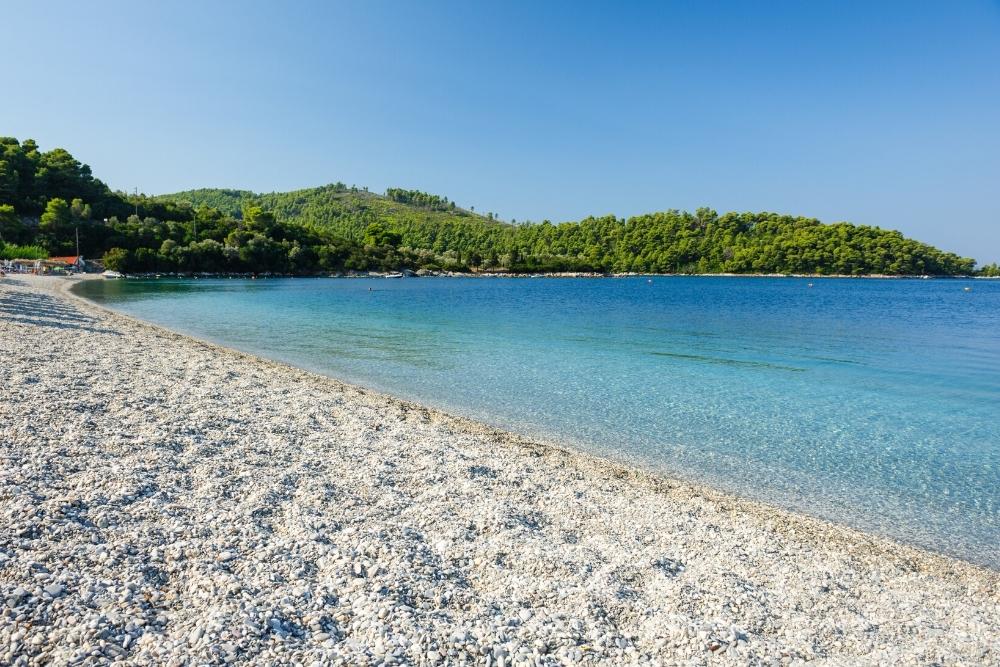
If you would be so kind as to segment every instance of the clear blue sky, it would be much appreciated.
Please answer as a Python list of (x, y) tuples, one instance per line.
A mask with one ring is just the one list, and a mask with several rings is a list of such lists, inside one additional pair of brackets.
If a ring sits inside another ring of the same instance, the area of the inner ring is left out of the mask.
[(46, 148), (65, 146), (114, 188), (159, 193), (215, 185), (272, 192), (341, 181), (380, 190), (395, 185), (426, 190), (507, 218), (564, 221), (606, 212), (624, 215), (666, 209), (768, 210), (885, 226), (983, 261), (1000, 261), (1000, 4), (986, 1), (913, 2), (656, 2), (650, 3), (356, 2), (4, 2), (4, 53), (0, 134), (35, 138)]

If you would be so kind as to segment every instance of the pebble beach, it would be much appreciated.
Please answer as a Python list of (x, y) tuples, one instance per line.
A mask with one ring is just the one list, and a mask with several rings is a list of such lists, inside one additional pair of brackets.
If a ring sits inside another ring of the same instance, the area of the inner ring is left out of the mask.
[(1000, 573), (864, 533), (522, 437), (292, 367), (209, 344), (100, 308), (68, 292), (73, 279), (15, 275), (0, 279), (0, 665), (70, 664), (455, 665), (783, 665), (787, 664), (1000, 665)]

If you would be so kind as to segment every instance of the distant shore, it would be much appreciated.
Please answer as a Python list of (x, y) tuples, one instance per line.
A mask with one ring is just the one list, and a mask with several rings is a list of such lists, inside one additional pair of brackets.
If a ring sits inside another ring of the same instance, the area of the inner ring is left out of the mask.
[(0, 280), (0, 358), (5, 359), (0, 419), (0, 663), (122, 659), (140, 664), (177, 662), (490, 664), (659, 663), (703, 664), (722, 655), (744, 664), (817, 659), (840, 664), (1000, 663), (1000, 573), (828, 523), (525, 438), (268, 360), (193, 339), (97, 306), (65, 291), (76, 279), (16, 275)]
[(399, 272), (355, 271), (336, 273), (296, 274), (264, 273), (226, 273), (198, 272), (184, 273), (156, 272), (125, 274), (126, 279), (182, 278), (240, 278), (249, 279), (272, 278), (468, 278), (504, 278), (517, 279), (540, 278), (608, 278), (612, 279), (631, 278), (715, 277), (728, 278), (776, 278), (821, 279), (934, 280), (974, 279), (979, 280), (1000, 280), (1000, 276), (995, 277), (962, 275), (900, 275), (878, 274), (853, 275), (841, 274), (725, 273), (630, 273), (566, 272), (539, 273), (422, 271)]

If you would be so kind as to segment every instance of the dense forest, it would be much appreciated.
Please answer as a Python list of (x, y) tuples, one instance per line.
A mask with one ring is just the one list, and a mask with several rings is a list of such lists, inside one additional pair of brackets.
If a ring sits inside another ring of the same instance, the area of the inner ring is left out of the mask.
[[(61, 148), (42, 153), (34, 141), (0, 138), (0, 258), (32, 258), (80, 253), (90, 259), (103, 259), (106, 267), (125, 272), (265, 272), (303, 274), (351, 270), (382, 270), (417, 267), (417, 257), (386, 243), (368, 247), (312, 225), (276, 220), (273, 215), (251, 202), (251, 196), (237, 212), (227, 210), (111, 191), (103, 182), (94, 178), (89, 167)], [(225, 190), (226, 201), (239, 200), (241, 193)]]
[(399, 188), (389, 188), (386, 192), (386, 197), (396, 202), (411, 204), (420, 207), (443, 211), (453, 211), (457, 208), (454, 202), (450, 202), (447, 197), (442, 197), (426, 193), (416, 190), (407, 190)]
[[(126, 272), (265, 272), (303, 274), (323, 272), (407, 269), (540, 272), (565, 271), (681, 273), (769, 273), (958, 275), (972, 273), (976, 262), (904, 237), (898, 232), (845, 223), (823, 224), (814, 219), (766, 213), (718, 213), (705, 207), (693, 213), (671, 210), (623, 219), (612, 215), (556, 224), (550, 222), (513, 224), (459, 206), (445, 197), (393, 187), (384, 196), (341, 183), (296, 192), (260, 194), (242, 190), (204, 189), (152, 197), (113, 191), (63, 148), (42, 152), (34, 141), (0, 138), (0, 257), (74, 254), (77, 247), (86, 258), (103, 258), (107, 267)], [(1000, 273), (994, 264), (983, 272)]]
[[(373, 226), (399, 237), (396, 246), (416, 255), (422, 263), (453, 267), (459, 265), (482, 270), (689, 273), (771, 273), (951, 275), (972, 273), (975, 262), (904, 237), (900, 232), (843, 223), (825, 225), (814, 219), (766, 213), (717, 213), (709, 208), (690, 213), (673, 210), (624, 219), (610, 216), (556, 224), (550, 222), (510, 224), (455, 207), (446, 198), (417, 197), (413, 191), (390, 189), (385, 197), (339, 184), (294, 192), (251, 195), (243, 191), (201, 190), (163, 196), (166, 200), (198, 205), (209, 202), (232, 211), (252, 202), (272, 212), (278, 219), (313, 225), (362, 244), (369, 240)], [(235, 193), (227, 203), (223, 192)]]

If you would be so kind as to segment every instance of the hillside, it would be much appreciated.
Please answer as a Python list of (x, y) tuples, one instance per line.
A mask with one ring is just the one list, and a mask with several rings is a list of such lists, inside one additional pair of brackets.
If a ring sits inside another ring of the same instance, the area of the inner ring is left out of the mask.
[(195, 208), (205, 206), (217, 210), (226, 215), (240, 219), (243, 206), (247, 203), (251, 203), (256, 199), (257, 195), (251, 191), (219, 188), (215, 189), (208, 188), (185, 191), (167, 195), (158, 195), (150, 198), (155, 201), (185, 203)]
[[(468, 265), (475, 268), (533, 271), (574, 271), (740, 273), (767, 272), (831, 274), (951, 275), (972, 273), (976, 262), (908, 238), (896, 231), (847, 223), (823, 224), (816, 219), (767, 213), (728, 213), (721, 215), (706, 207), (694, 213), (671, 210), (624, 219), (608, 216), (558, 224), (505, 224), (463, 209), (412, 204), (337, 184), (285, 193), (256, 194), (239, 190), (197, 190), (161, 196), (157, 199), (221, 208), (235, 215), (240, 207), (251, 203), (273, 213), (278, 220), (315, 226), (361, 244), (373, 240), (373, 228), (388, 234), (394, 245), (411, 251), (427, 263)], [(429, 198), (425, 193), (392, 189), (388, 193)]]
[(693, 213), (670, 210), (625, 219), (609, 216), (565, 223), (511, 224), (461, 208), (445, 197), (392, 187), (381, 195), (339, 184), (284, 193), (258, 194), (243, 190), (204, 189), (153, 197), (112, 191), (64, 148), (42, 151), (34, 141), (0, 137), (0, 257), (27, 253), (65, 255), (79, 252), (90, 258), (103, 257), (107, 266), (125, 271), (222, 271), (308, 274), (345, 271), (419, 269), (461, 271), (476, 270), (530, 272), (576, 271), (682, 273), (770, 273), (935, 275), (962, 275), (974, 271), (975, 262), (905, 237), (899, 232), (845, 223), (821, 224), (818, 220), (767, 213), (718, 213), (705, 207)]
[[(185, 204), (195, 207), (207, 206), (237, 218), (241, 217), (244, 205), (255, 205), (271, 212), (276, 218), (332, 228), (350, 238), (362, 241), (368, 224), (378, 223), (398, 228), (427, 224), (438, 226), (459, 221), (475, 226), (492, 226), (500, 224), (490, 218), (456, 206), (446, 199), (413, 190), (390, 189), (397, 199), (338, 183), (283, 193), (265, 193), (259, 194), (244, 190), (224, 189), (198, 189), (152, 197), (155, 201)], [(415, 201), (428, 201), (425, 205)]]

